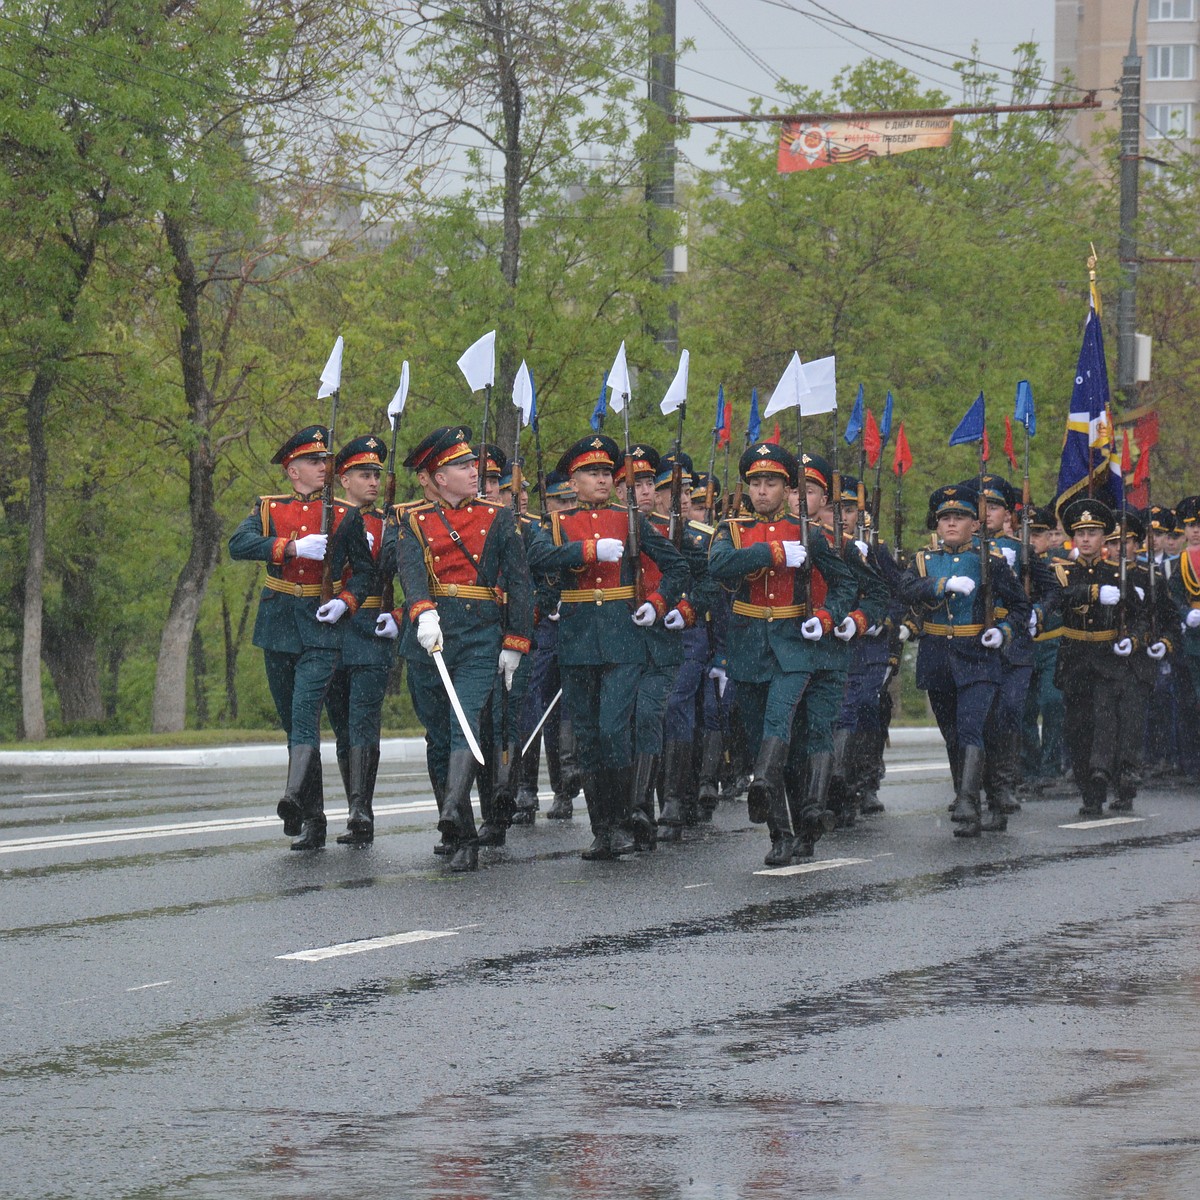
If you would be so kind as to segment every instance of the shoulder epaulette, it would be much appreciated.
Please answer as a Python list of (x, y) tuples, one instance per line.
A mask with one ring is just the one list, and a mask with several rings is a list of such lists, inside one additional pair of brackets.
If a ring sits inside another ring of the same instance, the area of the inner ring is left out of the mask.
[(715, 533), (715, 526), (711, 526), (701, 522), (693, 520), (689, 520), (688, 527), (710, 535)]
[(927, 563), (926, 558), (928, 551), (923, 548), (918, 550), (914, 553), (913, 560), (914, 565), (920, 578), (927, 578)]

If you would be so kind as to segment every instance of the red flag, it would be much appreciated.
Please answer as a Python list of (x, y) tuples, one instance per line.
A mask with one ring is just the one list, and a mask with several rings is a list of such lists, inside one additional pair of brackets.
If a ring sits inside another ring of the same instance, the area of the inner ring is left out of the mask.
[(1137, 462), (1133, 480), (1133, 484), (1134, 488), (1139, 488), (1144, 486), (1149, 481), (1150, 471), (1150, 455), (1148, 449), (1142, 449)]
[(1132, 464), (1129, 434), (1127, 427), (1122, 432), (1121, 467), (1122, 478), (1126, 477), (1132, 468)]
[(778, 423), (776, 421), (774, 428), (773, 436), (767, 439), (767, 443), (779, 445), (780, 443), (780, 428)]
[(866, 417), (864, 433), (864, 447), (867, 464), (873, 468), (878, 463), (882, 448), (882, 438), (877, 424), (869, 407), (866, 412)]
[(1016, 458), (1013, 440), (1013, 429), (1011, 417), (1005, 414), (1005, 432), (1004, 453), (1014, 471), (1018, 468), (1017, 458)]
[(1156, 445), (1159, 439), (1158, 411), (1154, 410), (1147, 414), (1136, 422), (1134, 428), (1134, 438), (1138, 445), (1140, 454), (1144, 456)]
[(906, 437), (903, 421), (901, 422), (897, 435), (892, 468), (895, 475), (902, 476), (913, 467), (913, 460)]
[(718, 432), (718, 446), (724, 448), (730, 444), (732, 423), (732, 402), (726, 399), (724, 406), (723, 423)]
[(983, 462), (986, 463), (990, 460), (990, 445), (987, 432), (985, 427), (982, 437), (982, 446), (981, 457)]

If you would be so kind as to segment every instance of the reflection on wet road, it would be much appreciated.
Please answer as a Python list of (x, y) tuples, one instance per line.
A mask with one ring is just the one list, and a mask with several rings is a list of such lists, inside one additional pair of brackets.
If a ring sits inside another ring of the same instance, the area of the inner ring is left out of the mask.
[(949, 835), (945, 771), (927, 751), (893, 760), (882, 797), (889, 811), (818, 845), (818, 860), (844, 860), (820, 871), (782, 876), (762, 872), (763, 833), (746, 822), (744, 804), (722, 804), (714, 825), (677, 846), (618, 864), (582, 864), (583, 820), (516, 830), (476, 876), (448, 877), (432, 859), (433, 813), (418, 772), (395, 771), (385, 787), (391, 808), (373, 848), (289, 856), (269, 814), (279, 779), (273, 770), (28, 769), (0, 778), (0, 847), (27, 844), (0, 857), (4, 905), (0, 983), (3, 1195), (15, 1198), (65, 1196), (296, 1198), (364, 1194), (454, 1200), (549, 1197), (669, 1199), (692, 1197), (1175, 1197), (1200, 1194), (1200, 812), (1194, 792), (1149, 792), (1138, 801), (1139, 823), (1081, 829), (1069, 798), (1028, 803), (1006, 833), (963, 844)]

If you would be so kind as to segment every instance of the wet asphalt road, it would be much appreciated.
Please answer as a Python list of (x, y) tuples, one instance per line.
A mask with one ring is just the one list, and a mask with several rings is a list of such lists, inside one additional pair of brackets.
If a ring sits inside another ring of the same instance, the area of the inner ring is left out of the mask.
[[(889, 812), (818, 844), (816, 871), (761, 875), (765, 833), (747, 823), (744, 802), (722, 805), (712, 829), (621, 864), (584, 864), (585, 819), (515, 831), (474, 876), (450, 877), (433, 860), (434, 811), (418, 764), (381, 767), (379, 835), (373, 848), (290, 855), (271, 814), (282, 777), (279, 767), (0, 767), (0, 887), (4, 899), (0, 992), (0, 1193), (5, 1197), (303, 1198), (366, 1195), (467, 1200), (532, 1197), (1181, 1197), (1200, 1193), (1200, 792), (1146, 791), (1131, 822), (1080, 829), (1072, 800), (1029, 802), (1005, 834), (958, 842), (946, 820), (949, 780), (940, 751), (927, 744), (893, 752), (883, 796)], [(387, 937), (393, 941), (325, 957), (297, 953)]]

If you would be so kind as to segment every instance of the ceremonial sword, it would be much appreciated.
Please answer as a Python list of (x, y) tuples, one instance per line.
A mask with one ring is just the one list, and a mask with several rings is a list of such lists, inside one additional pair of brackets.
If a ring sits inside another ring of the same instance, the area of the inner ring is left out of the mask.
[(473, 756), (480, 765), (485, 765), (485, 760), (476, 738), (471, 729), (442, 656), (442, 650), (440, 645), (430, 652), (441, 678), (452, 708), (459, 723)]

